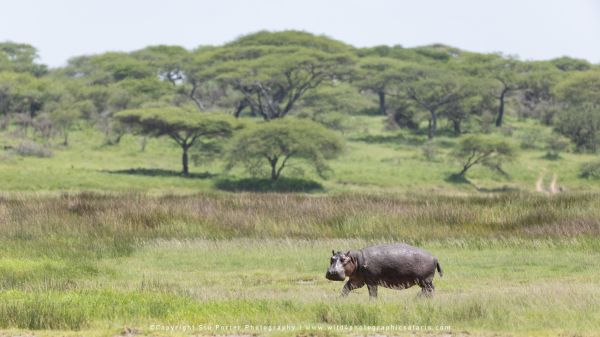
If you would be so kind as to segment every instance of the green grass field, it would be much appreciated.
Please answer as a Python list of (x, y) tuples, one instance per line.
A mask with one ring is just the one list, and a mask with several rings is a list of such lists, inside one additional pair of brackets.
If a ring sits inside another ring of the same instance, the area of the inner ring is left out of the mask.
[(148, 334), (157, 329), (151, 326), (183, 325), (198, 326), (234, 325), (293, 325), (299, 327), (314, 325), (385, 326), (450, 326), (452, 332), (468, 331), (473, 334), (556, 335), (563, 333), (593, 335), (600, 324), (600, 315), (596, 309), (600, 300), (600, 281), (596, 275), (600, 264), (600, 252), (583, 249), (561, 249), (542, 247), (535, 249), (511, 246), (476, 249), (435, 245), (425, 246), (441, 258), (446, 276), (436, 280), (437, 293), (434, 299), (417, 298), (418, 288), (399, 291), (381, 289), (378, 301), (369, 301), (365, 288), (358, 290), (346, 299), (338, 298), (342, 283), (327, 281), (323, 276), (328, 260), (328, 253), (332, 247), (361, 247), (368, 243), (361, 240), (235, 240), (197, 241), (166, 240), (146, 245), (127, 257), (102, 259), (89, 264), (75, 265), (43, 258), (26, 260), (2, 259), (2, 270), (35, 279), (35, 269), (47, 271), (36, 281), (29, 279), (13, 289), (2, 292), (2, 328), (78, 330), (94, 330), (100, 333), (117, 333), (125, 327), (131, 327)]
[[(299, 162), (283, 175), (321, 184), (323, 188), (312, 193), (230, 193), (217, 190), (216, 182), (249, 177), (243, 171), (224, 172), (221, 161), (192, 167), (192, 177), (179, 176), (179, 149), (165, 139), (149, 139), (145, 151), (140, 151), (141, 137), (126, 135), (118, 145), (104, 146), (101, 133), (85, 126), (71, 133), (69, 147), (53, 146), (51, 158), (21, 157), (7, 149), (0, 153), (0, 328), (0, 336), (8, 335), (73, 336), (147, 335), (152, 336), (214, 335), (331, 336), (379, 334), (441, 336), (597, 336), (600, 323), (600, 239), (600, 207), (599, 182), (578, 178), (580, 164), (597, 159), (595, 155), (564, 153), (559, 160), (544, 160), (543, 144), (527, 135), (552, 131), (529, 121), (508, 119), (508, 127), (498, 134), (520, 146), (523, 142), (538, 148), (521, 149), (517, 160), (503, 165), (508, 178), (477, 167), (468, 173), (471, 184), (448, 182), (447, 177), (461, 167), (448, 155), (460, 139), (442, 132), (435, 142), (439, 153), (432, 161), (422, 155), (426, 137), (403, 130), (386, 131), (381, 117), (353, 116), (354, 131), (344, 133), (347, 143), (345, 152), (331, 163), (334, 174), (323, 181)], [(438, 294), (432, 299), (418, 298), (418, 287), (400, 291), (381, 289), (378, 301), (369, 301), (365, 288), (342, 300), (338, 296), (343, 283), (327, 281), (324, 276), (331, 250), (359, 248), (370, 244), (402, 241), (428, 249), (440, 259), (445, 275), (435, 279)], [(542, 176), (545, 189), (555, 174), (564, 193), (552, 196), (536, 192), (536, 183)], [(432, 327), (432, 331), (374, 331), (369, 328), (389, 326), (401, 328)], [(20, 140), (7, 131), (2, 136), (3, 147), (17, 144)], [(293, 331), (268, 331), (280, 325), (295, 327)]]
[[(477, 166), (467, 174), (473, 184), (458, 184), (447, 181), (448, 176), (459, 171), (461, 166), (449, 155), (459, 138), (446, 134), (443, 127), (435, 142), (438, 154), (430, 161), (423, 154), (423, 146), (426, 142), (426, 135), (414, 134), (406, 130), (385, 131), (383, 117), (355, 116), (348, 119), (353, 131), (345, 132), (346, 149), (340, 157), (330, 163), (334, 171), (328, 179), (322, 180), (301, 163), (290, 161), (291, 166), (282, 174), (287, 177), (299, 177), (318, 182), (324, 186), (324, 192), (335, 193), (358, 192), (412, 193), (417, 192), (451, 194), (478, 193), (478, 188), (482, 191), (508, 190), (535, 191), (537, 180), (542, 177), (546, 189), (555, 173), (559, 187), (571, 191), (592, 191), (600, 187), (600, 182), (578, 178), (581, 163), (597, 160), (597, 155), (564, 153), (559, 160), (544, 159), (543, 141), (535, 140), (552, 132), (549, 128), (537, 125), (532, 121), (508, 120), (507, 126), (499, 134), (519, 147), (523, 142), (540, 149), (521, 149), (515, 161), (504, 164), (503, 168), (508, 173), (506, 177)], [(54, 157), (48, 158), (24, 157), (14, 155), (9, 149), (0, 154), (0, 190), (7, 191), (53, 192), (90, 190), (107, 191), (141, 191), (166, 194), (173, 193), (184, 194), (215, 189), (215, 182), (224, 178), (237, 179), (247, 177), (246, 173), (239, 171), (225, 173), (220, 161), (192, 167), (192, 178), (177, 176), (180, 169), (180, 150), (167, 139), (148, 139), (145, 150), (141, 151), (141, 136), (125, 135), (119, 145), (103, 145), (103, 135), (95, 129), (83, 127), (70, 134), (70, 144), (67, 148), (53, 146)], [(18, 144), (19, 140), (4, 132), (3, 146)]]
[[(345, 335), (349, 332), (327, 329), (379, 327), (441, 327), (450, 329), (424, 335), (511, 335), (516, 336), (597, 335), (600, 315), (596, 309), (600, 301), (600, 245), (597, 237), (600, 232), (600, 196), (593, 194), (567, 194), (551, 197), (514, 194), (491, 197), (405, 197), (354, 195), (338, 196), (315, 196), (280, 194), (203, 194), (191, 196), (150, 196), (142, 194), (64, 194), (56, 196), (35, 196), (28, 193), (7, 195), (0, 199), (0, 328), (14, 334), (23, 330), (36, 330), (35, 335), (117, 335), (127, 329), (141, 335), (198, 335), (257, 333), (245, 326), (268, 326), (291, 325), (303, 331), (259, 331), (259, 335)], [(437, 295), (432, 299), (419, 298), (417, 288), (400, 291), (382, 289), (378, 301), (369, 301), (365, 288), (344, 299), (338, 298), (342, 283), (327, 281), (324, 276), (331, 250), (358, 248), (374, 243), (404, 241), (426, 248), (438, 257), (444, 269), (444, 278), (436, 278)], [(239, 330), (215, 331), (216, 326), (240, 326)], [(186, 327), (195, 331), (163, 331), (169, 327)], [(353, 333), (369, 334), (367, 329)]]

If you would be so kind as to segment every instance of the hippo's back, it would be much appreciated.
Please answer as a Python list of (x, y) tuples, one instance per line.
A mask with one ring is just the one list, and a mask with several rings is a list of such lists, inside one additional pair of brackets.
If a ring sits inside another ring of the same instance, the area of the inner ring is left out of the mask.
[(435, 272), (437, 262), (436, 258), (427, 251), (402, 243), (390, 244), (372, 246), (361, 249), (362, 253), (363, 263), (367, 271), (371, 276), (387, 278), (406, 277), (411, 277), (419, 278), (426, 277)]

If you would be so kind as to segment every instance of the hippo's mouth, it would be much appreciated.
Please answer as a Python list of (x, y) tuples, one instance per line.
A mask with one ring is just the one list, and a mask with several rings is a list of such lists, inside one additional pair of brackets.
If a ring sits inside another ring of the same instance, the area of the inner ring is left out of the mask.
[(345, 279), (345, 277), (343, 277), (340, 275), (336, 273), (331, 273), (327, 272), (325, 276), (328, 280), (337, 281), (344, 281)]

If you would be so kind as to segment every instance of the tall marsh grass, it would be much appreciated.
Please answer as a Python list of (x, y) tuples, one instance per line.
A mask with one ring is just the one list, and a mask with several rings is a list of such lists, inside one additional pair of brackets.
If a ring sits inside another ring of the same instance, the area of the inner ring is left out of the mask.
[(476, 197), (453, 197), (431, 196), (398, 197), (370, 195), (316, 196), (286, 194), (204, 194), (189, 196), (153, 196), (141, 194), (112, 194), (78, 193), (57, 196), (11, 195), (0, 198), (0, 240), (18, 241), (20, 247), (30, 241), (42, 238), (49, 244), (55, 241), (63, 244), (64, 248), (38, 246), (36, 250), (49, 254), (67, 254), (84, 250), (97, 255), (126, 254), (141, 240), (160, 238), (193, 238), (220, 239), (240, 237), (317, 239), (324, 238), (388, 238), (410, 242), (436, 241), (451, 242), (485, 239), (507, 242), (514, 238), (567, 240), (600, 235), (600, 194), (563, 194), (551, 197), (525, 194), (512, 194)]
[[(132, 326), (152, 335), (146, 328), (152, 323), (223, 324), (260, 324), (385, 325), (389, 324), (450, 325), (454, 330), (478, 334), (547, 335), (593, 335), (600, 321), (596, 308), (600, 302), (600, 284), (596, 275), (600, 265), (600, 194), (563, 194), (551, 197), (525, 194), (509, 194), (474, 197), (355, 195), (314, 196), (291, 194), (202, 194), (186, 196), (157, 196), (142, 194), (77, 193), (57, 195), (8, 194), (0, 197), (0, 329), (43, 329), (80, 330)], [(437, 255), (446, 273), (442, 279), (436, 278), (437, 295), (431, 300), (416, 298), (417, 288), (403, 291), (381, 290), (379, 300), (369, 302), (365, 288), (345, 299), (339, 299), (340, 283), (326, 281), (323, 276), (331, 249), (355, 249), (372, 243), (402, 241), (422, 246)]]

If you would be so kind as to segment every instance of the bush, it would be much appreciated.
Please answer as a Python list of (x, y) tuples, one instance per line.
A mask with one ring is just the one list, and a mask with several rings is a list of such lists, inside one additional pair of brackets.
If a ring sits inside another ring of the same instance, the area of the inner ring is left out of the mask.
[(482, 133), (486, 134), (491, 133), (493, 129), (494, 131), (496, 116), (490, 113), (484, 113), (480, 118), (480, 128)]
[(52, 157), (53, 153), (49, 149), (43, 145), (32, 141), (27, 141), (17, 145), (13, 149), (16, 154), (21, 156), (38, 157)]
[(560, 153), (566, 150), (570, 147), (571, 143), (569, 139), (565, 137), (558, 135), (554, 134), (547, 138), (545, 148), (547, 152), (545, 156), (546, 160), (547, 159), (555, 160), (560, 158)]
[(500, 130), (500, 131), (504, 136), (509, 137), (513, 135), (515, 131), (515, 128), (512, 126), (507, 125), (503, 125)]
[(321, 191), (323, 190), (323, 186), (317, 182), (309, 180), (283, 177), (275, 180), (264, 178), (246, 178), (238, 180), (223, 179), (216, 182), (215, 187), (221, 190), (233, 192), (241, 191), (258, 192), (308, 192)]
[(575, 145), (577, 151), (588, 151), (595, 152), (600, 142), (600, 107), (596, 107), (591, 105), (576, 105), (560, 111), (557, 116), (555, 123), (556, 130), (563, 135), (569, 138)]
[(457, 149), (453, 152), (453, 156), (461, 163), (462, 169), (459, 173), (453, 175), (452, 180), (464, 180), (466, 174), (469, 169), (476, 165), (482, 165), (501, 174), (506, 175), (501, 166), (505, 162), (512, 160), (515, 156), (515, 151), (513, 145), (503, 140), (487, 136), (474, 135), (467, 136), (460, 141)]
[(308, 119), (321, 124), (330, 129), (331, 129), (343, 132), (352, 129), (352, 125), (349, 124), (349, 119), (347, 115), (342, 113), (336, 112), (315, 113), (308, 111), (304, 111), (297, 114), (297, 117), (304, 118)]
[(595, 161), (597, 162), (591, 162), (585, 163), (581, 166), (580, 173), (580, 177), (582, 178), (589, 179), (593, 179), (595, 180), (600, 179), (600, 161)]
[(519, 136), (520, 144), (521, 149), (542, 149), (542, 143), (545, 137), (543, 129), (537, 127), (533, 127), (528, 129)]
[(422, 151), (423, 155), (426, 160), (431, 162), (436, 161), (439, 155), (439, 150), (436, 146), (436, 144), (432, 141), (427, 141), (422, 147)]

